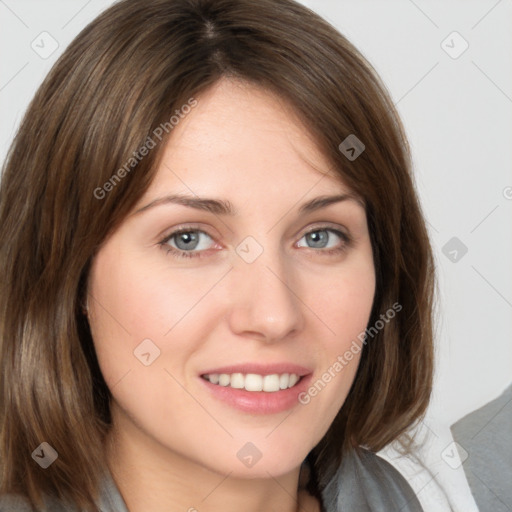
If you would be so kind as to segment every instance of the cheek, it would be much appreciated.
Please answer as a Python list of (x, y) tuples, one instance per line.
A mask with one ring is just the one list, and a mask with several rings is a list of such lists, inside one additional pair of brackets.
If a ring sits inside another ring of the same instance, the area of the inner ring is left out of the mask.
[(198, 290), (193, 276), (184, 272), (174, 272), (173, 279), (169, 279), (169, 273), (154, 267), (151, 262), (141, 261), (136, 258), (125, 257), (121, 260), (114, 260), (108, 253), (98, 258), (91, 274), (92, 292), (104, 313), (110, 313), (110, 319), (106, 318), (107, 322), (116, 322), (127, 331), (135, 335), (158, 336), (164, 335), (179, 318), (183, 317), (194, 302), (198, 300)]
[(121, 256), (113, 243), (97, 255), (92, 267), (89, 280), (89, 321), (98, 359), (107, 384), (115, 384), (129, 370), (139, 369), (141, 362), (137, 357), (149, 352), (151, 356), (145, 356), (146, 362), (158, 355), (152, 367), (177, 367), (180, 360), (184, 362), (194, 349), (193, 340), (202, 338), (194, 335), (195, 332), (205, 331), (210, 325), (209, 319), (215, 315), (215, 304), (208, 300), (202, 300), (222, 274), (219, 269), (209, 273), (201, 273), (184, 267), (171, 271), (160, 262), (168, 263), (164, 257), (148, 261), (139, 256), (131, 256), (124, 251)]
[(368, 246), (365, 251), (361, 251), (358, 256), (347, 260), (346, 265), (341, 268), (339, 273), (335, 272), (328, 276), (322, 288), (323, 292), (318, 294), (317, 304), (319, 304), (322, 318), (330, 329), (332, 336), (324, 337), (331, 350), (342, 349), (367, 328), (375, 293), (375, 272), (370, 248)]
[(345, 401), (356, 374), (363, 348), (364, 334), (368, 324), (375, 292), (375, 274), (370, 250), (364, 256), (351, 261), (337, 274), (333, 274), (323, 287), (325, 293), (318, 293), (315, 311), (328, 329), (323, 330), (324, 334), (321, 338), (321, 357), (318, 371), (305, 394), (298, 399), (306, 407), (315, 411), (314, 417), (319, 441), (332, 422)]

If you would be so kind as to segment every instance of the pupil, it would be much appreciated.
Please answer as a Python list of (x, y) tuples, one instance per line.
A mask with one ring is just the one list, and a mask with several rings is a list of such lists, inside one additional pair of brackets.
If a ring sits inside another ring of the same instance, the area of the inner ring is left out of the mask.
[(326, 241), (327, 237), (327, 233), (324, 231), (318, 231), (310, 234), (310, 236), (313, 240), (313, 243), (318, 245), (318, 244)]
[(185, 248), (189, 248), (191, 242), (192, 243), (197, 242), (198, 238), (198, 234), (196, 233), (186, 232), (188, 233), (182, 233), (178, 238), (177, 244), (179, 248), (179, 243), (182, 241), (184, 241)]

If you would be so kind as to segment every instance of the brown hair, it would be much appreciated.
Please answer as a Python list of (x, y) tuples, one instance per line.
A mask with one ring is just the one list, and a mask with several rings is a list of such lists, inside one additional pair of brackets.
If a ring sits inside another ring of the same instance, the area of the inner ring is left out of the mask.
[[(0, 352), (1, 368), (0, 413), (1, 493), (14, 492), (27, 495), (33, 504), (40, 506), (43, 492), (93, 511), (100, 477), (106, 465), (102, 444), (110, 425), (109, 401), (111, 396), (98, 367), (89, 328), (81, 310), (90, 263), (102, 242), (123, 220), (150, 184), (160, 158), (163, 142), (141, 159), (99, 199), (97, 192), (131, 159), (151, 134), (179, 108), (225, 76), (253, 83), (278, 95), (293, 108), (332, 164), (332, 170), (365, 201), (377, 279), (377, 287), (369, 326), (397, 302), (402, 306), (400, 313), (365, 344), (356, 378), (343, 407), (323, 439), (307, 456), (313, 470), (310, 491), (318, 496), (336, 469), (346, 448), (360, 445), (376, 451), (399, 437), (425, 413), (431, 391), (433, 357), (432, 330), (434, 265), (426, 228), (414, 187), (408, 143), (394, 105), (372, 66), (340, 33), (310, 10), (289, 0), (123, 0), (109, 8), (83, 30), (60, 57), (31, 102), (7, 157), (0, 190)], [(58, 459), (44, 471), (31, 458), (32, 451), (45, 440), (58, 452)], [(362, 155), (351, 161), (337, 147), (351, 133), (366, 145)]]

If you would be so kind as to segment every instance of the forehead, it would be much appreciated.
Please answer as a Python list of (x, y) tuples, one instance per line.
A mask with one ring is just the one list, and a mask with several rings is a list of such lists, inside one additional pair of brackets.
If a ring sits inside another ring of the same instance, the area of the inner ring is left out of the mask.
[(197, 106), (174, 127), (166, 143), (157, 173), (147, 195), (167, 192), (170, 187), (184, 192), (200, 194), (213, 191), (234, 197), (255, 194), (260, 192), (298, 199), (314, 186), (316, 193), (340, 193), (349, 191), (315, 143), (312, 136), (287, 103), (278, 97), (256, 86), (243, 82), (222, 79), (197, 98)]

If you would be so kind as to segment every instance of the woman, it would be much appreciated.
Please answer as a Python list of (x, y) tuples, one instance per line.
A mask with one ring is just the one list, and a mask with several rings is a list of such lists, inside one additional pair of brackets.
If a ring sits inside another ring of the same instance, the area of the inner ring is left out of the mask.
[(117, 511), (232, 510), (258, 511), (421, 510), (420, 503), (402, 476), (375, 453), (394, 440), (401, 440), (427, 409), (432, 377), (432, 254), (411, 174), (407, 142), (393, 104), (373, 69), (346, 39), (311, 11), (289, 0), (124, 0), (110, 7), (79, 34), (53, 68), (31, 103), (6, 161), (0, 192), (0, 257), (3, 280), (0, 297), (2, 510), (108, 510)]

